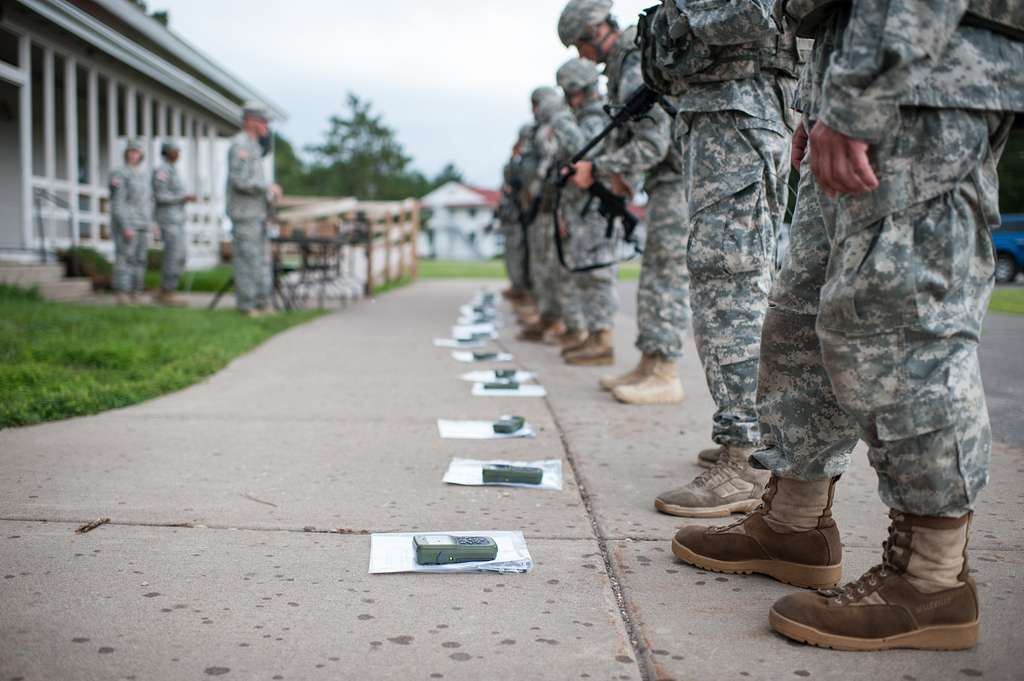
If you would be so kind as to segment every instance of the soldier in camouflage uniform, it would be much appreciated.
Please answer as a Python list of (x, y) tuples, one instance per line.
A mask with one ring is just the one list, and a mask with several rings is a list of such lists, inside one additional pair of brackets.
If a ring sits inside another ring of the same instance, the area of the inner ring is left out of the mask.
[(530, 157), (524, 165), (527, 173), (526, 194), (528, 198), (526, 209), (532, 218), (527, 231), (531, 275), (532, 291), (540, 315), (536, 322), (525, 327), (518, 337), (521, 340), (538, 342), (553, 339), (564, 332), (561, 277), (554, 252), (552, 215), (554, 195), (553, 185), (548, 181), (556, 149), (556, 144), (550, 127), (539, 120), (540, 107), (547, 101), (562, 102), (562, 97), (555, 88), (546, 86), (535, 89), (530, 98), (537, 123), (534, 136), (529, 146)]
[[(589, 193), (568, 183), (561, 191), (557, 219), (562, 237), (567, 276), (571, 279), (583, 322), (582, 332), (573, 344), (566, 344), (562, 354), (569, 365), (605, 365), (614, 362), (612, 335), (618, 304), (616, 281), (617, 268), (614, 264), (616, 240), (607, 238), (607, 221), (598, 212)], [(597, 136), (609, 122), (599, 90), (599, 75), (596, 64), (588, 60), (571, 59), (557, 71), (557, 80), (574, 115), (558, 117), (551, 123), (559, 143), (559, 164), (563, 165), (591, 139)], [(600, 145), (591, 152), (590, 158), (601, 154)], [(573, 271), (569, 267), (584, 271)]]
[(164, 305), (182, 306), (184, 302), (175, 295), (179, 280), (185, 268), (187, 259), (187, 246), (185, 224), (186, 220), (185, 207), (188, 202), (195, 201), (195, 197), (186, 191), (177, 171), (176, 163), (180, 155), (180, 149), (175, 141), (167, 141), (162, 144), (161, 153), (163, 161), (153, 173), (152, 188), (156, 207), (155, 216), (160, 229), (163, 246), (163, 259), (161, 275), (161, 288), (156, 300)]
[(125, 164), (112, 171), (109, 180), (111, 208), (111, 229), (115, 246), (115, 261), (113, 271), (113, 286), (116, 292), (118, 305), (136, 301), (138, 294), (143, 292), (150, 233), (153, 223), (153, 209), (149, 175), (143, 167), (144, 146), (140, 140), (129, 140), (124, 154)]
[(645, 18), (645, 75), (653, 89), (678, 96), (679, 127), (687, 131), (685, 148), (691, 227), (688, 256), (696, 342), (716, 409), (711, 437), (720, 447), (703, 455), (716, 459), (714, 466), (687, 485), (660, 494), (654, 502), (660, 512), (689, 517), (711, 517), (751, 511), (759, 505), (768, 474), (752, 468), (747, 460), (762, 442), (755, 405), (761, 331), (773, 276), (776, 235), (787, 203), (788, 149), (794, 122), (790, 109), (800, 61), (794, 35), (780, 32), (781, 14), (771, 0), (727, 0), (715, 3), (688, 3), (665, 0), (655, 14)]
[(237, 309), (246, 316), (259, 316), (269, 311), (272, 279), (266, 220), (271, 204), (282, 194), (279, 186), (268, 182), (265, 178), (262, 147), (259, 140), (269, 135), (269, 123), (267, 111), (262, 105), (251, 103), (245, 106), (243, 116), (243, 130), (235, 139), (228, 152), (227, 213), (233, 224), (233, 259)]
[(523, 182), (522, 171), (522, 152), (533, 132), (533, 125), (524, 125), (520, 130), (511, 158), (503, 170), (503, 195), (499, 213), (501, 228), (504, 239), (504, 260), (511, 287), (504, 295), (510, 300), (517, 303), (525, 302), (529, 297), (529, 283), (528, 260), (524, 230), (522, 224), (522, 207), (518, 204)]
[(988, 478), (991, 437), (977, 355), (982, 322), (992, 288), (994, 266), (990, 230), (999, 220), (997, 165), (1016, 112), (1024, 108), (1024, 3), (855, 1), (850, 4), (792, 0), (785, 6), (800, 35), (816, 39), (811, 64), (804, 74), (797, 103), (805, 118), (793, 144), (792, 160), (802, 173), (789, 255), (772, 291), (773, 304), (764, 326), (759, 402), (767, 448), (754, 456), (773, 475), (762, 507), (742, 522), (719, 531), (682, 530), (672, 545), (676, 554), (698, 566), (727, 571), (761, 572), (796, 585), (823, 586), (841, 578), (841, 544), (830, 510), (836, 481), (846, 469), (857, 438), (864, 440), (892, 521), (881, 564), (842, 589), (786, 596), (770, 609), (770, 625), (785, 636), (816, 645), (861, 650), (892, 648), (960, 649), (972, 647), (978, 638), (978, 589), (968, 573), (966, 553), (972, 509)]
[[(623, 376), (602, 378), (601, 387), (612, 391), (617, 400), (633, 404), (648, 404), (681, 401), (684, 392), (678, 377), (677, 363), (689, 321), (685, 257), (688, 228), (679, 150), (673, 142), (672, 121), (663, 108), (656, 106), (641, 120), (628, 123), (606, 143), (599, 157), (579, 163), (572, 182), (584, 190), (594, 178), (621, 195), (631, 195), (641, 184), (648, 195), (648, 237), (637, 301), (639, 333), (636, 344), (643, 354), (640, 365)], [(636, 27), (621, 30), (611, 16), (612, 0), (571, 0), (564, 8), (558, 24), (559, 39), (568, 47), (575, 46), (581, 57), (604, 64), (611, 107), (620, 107), (643, 83), (639, 53), (635, 47)]]

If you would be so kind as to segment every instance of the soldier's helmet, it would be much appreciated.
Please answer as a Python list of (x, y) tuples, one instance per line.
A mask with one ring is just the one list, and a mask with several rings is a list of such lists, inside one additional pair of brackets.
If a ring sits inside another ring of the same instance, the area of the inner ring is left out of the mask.
[(242, 118), (256, 118), (265, 121), (269, 121), (270, 119), (269, 109), (261, 102), (250, 100), (243, 105)]
[(533, 90), (531, 94), (531, 102), (534, 108), (535, 107), (539, 106), (544, 99), (553, 96), (557, 96), (557, 92), (554, 87), (546, 86), (542, 86)]
[(537, 119), (539, 123), (544, 124), (551, 122), (556, 114), (566, 109), (566, 105), (562, 97), (546, 97), (540, 104), (537, 111)]
[(179, 143), (173, 140), (164, 140), (161, 145), (161, 154), (165, 154), (171, 152), (180, 152), (181, 149)]
[(606, 20), (610, 15), (613, 4), (612, 0), (570, 0), (563, 10), (558, 23), (558, 30), (559, 38), (566, 47), (571, 47), (584, 38), (593, 27)]
[(125, 152), (132, 151), (136, 151), (145, 156), (146, 150), (146, 146), (143, 140), (139, 138), (130, 138), (127, 142), (125, 148)]
[(599, 78), (599, 74), (596, 63), (582, 58), (575, 58), (568, 61), (558, 69), (556, 76), (557, 84), (568, 94), (575, 93), (597, 85)]

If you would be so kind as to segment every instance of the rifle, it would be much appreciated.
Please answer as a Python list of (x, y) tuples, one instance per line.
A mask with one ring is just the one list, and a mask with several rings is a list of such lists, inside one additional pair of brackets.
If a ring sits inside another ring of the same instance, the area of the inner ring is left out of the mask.
[[(578, 268), (569, 268), (564, 257), (563, 246), (557, 218), (562, 190), (575, 173), (574, 166), (583, 160), (614, 131), (629, 122), (643, 118), (655, 104), (659, 105), (672, 117), (677, 112), (665, 98), (645, 85), (641, 85), (614, 114), (610, 104), (603, 107), (611, 119), (607, 126), (568, 161), (560, 166), (556, 179), (557, 189), (555, 209), (556, 218), (555, 235), (559, 259), (562, 265), (574, 272), (585, 272), (609, 266), (616, 263), (605, 263)], [(625, 197), (619, 196), (595, 179), (587, 191), (591, 196), (584, 207), (583, 216), (588, 213), (592, 201), (598, 201), (598, 213), (607, 220), (606, 238), (611, 239), (614, 235), (616, 218), (622, 221), (624, 229), (624, 240), (636, 248), (635, 233), (639, 221), (629, 210)]]

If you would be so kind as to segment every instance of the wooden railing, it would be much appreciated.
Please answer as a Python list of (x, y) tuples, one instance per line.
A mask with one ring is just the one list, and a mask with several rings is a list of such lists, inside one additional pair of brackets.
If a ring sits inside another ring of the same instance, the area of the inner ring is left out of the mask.
[(404, 280), (415, 280), (418, 271), (417, 244), (420, 226), (420, 203), (413, 199), (398, 201), (361, 201), (352, 198), (304, 200), (300, 198), (291, 198), (282, 203), (286, 206), (276, 216), (281, 235), (287, 236), (300, 229), (309, 237), (336, 238), (347, 241), (346, 254), (350, 276), (356, 277), (362, 284), (366, 295), (370, 296), (381, 287)]

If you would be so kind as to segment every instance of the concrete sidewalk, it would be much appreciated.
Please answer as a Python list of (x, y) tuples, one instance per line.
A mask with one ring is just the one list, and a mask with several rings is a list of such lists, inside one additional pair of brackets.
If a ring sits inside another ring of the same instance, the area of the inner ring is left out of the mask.
[[(790, 645), (767, 628), (767, 607), (789, 588), (758, 577), (719, 576), (694, 570), (673, 560), (668, 542), (679, 521), (653, 512), (652, 496), (697, 474), (692, 454), (706, 443), (711, 403), (692, 349), (683, 369), (689, 395), (683, 407), (627, 408), (596, 389), (597, 370), (565, 367), (551, 348), (515, 343), (506, 328), (501, 344), (516, 354), (519, 367), (538, 371), (551, 396), (543, 400), (472, 398), (458, 375), (469, 369), (430, 342), (446, 333), (477, 282), (423, 282), (282, 334), (199, 386), (135, 407), (91, 417), (0, 433), (0, 681), (120, 679), (540, 679), (869, 679), (873, 681), (1021, 677), (1014, 650), (1022, 640), (1016, 617), (1023, 602), (1024, 530), (1022, 526), (1024, 452), (1000, 446), (976, 525), (973, 563), (983, 596), (983, 644), (969, 653), (846, 654)], [(528, 575), (366, 575), (370, 531), (523, 529), (537, 567)], [(562, 492), (445, 486), (440, 478), (450, 457), (563, 458), (568, 481)], [(849, 550), (846, 577), (853, 579), (877, 558), (886, 521), (867, 462), (860, 456), (853, 472), (844, 479), (836, 511)], [(498, 442), (441, 441), (434, 425), (438, 417), (490, 419), (507, 411), (525, 415), (539, 430), (537, 439)], [(621, 368), (634, 363), (632, 319), (622, 318), (618, 334)], [(113, 522), (82, 536), (73, 529), (102, 515)]]

